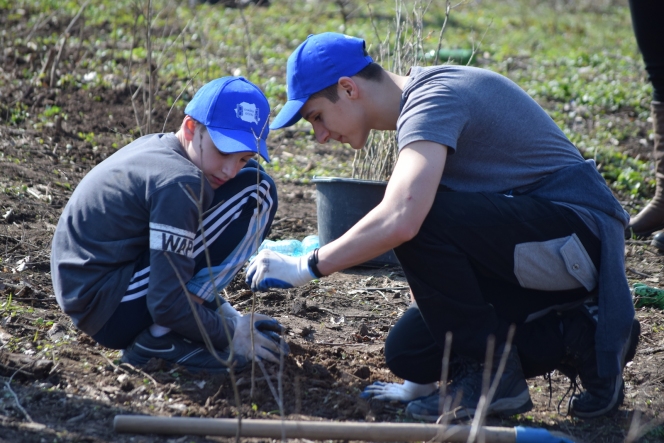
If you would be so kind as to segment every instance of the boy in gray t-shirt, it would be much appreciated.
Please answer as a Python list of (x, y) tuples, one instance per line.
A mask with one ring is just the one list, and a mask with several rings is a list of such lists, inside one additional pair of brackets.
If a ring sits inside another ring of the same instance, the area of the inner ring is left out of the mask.
[(623, 401), (623, 366), (633, 356), (639, 331), (624, 270), (624, 229), (629, 219), (590, 160), (585, 160), (543, 109), (512, 81), (488, 70), (461, 66), (413, 67), (406, 77), (385, 71), (371, 60), (361, 39), (334, 33), (312, 35), (289, 56), (287, 71), (289, 100), (271, 124), (271, 130), (286, 127), (303, 118), (310, 122), (320, 143), (333, 139), (361, 150), (371, 130), (396, 130), (400, 152), (382, 202), (344, 235), (303, 258), (287, 257), (263, 250), (247, 269), (247, 280), (254, 290), (295, 286), (366, 261), (394, 248), (419, 309), (409, 309), (390, 332), (384, 352), (391, 371), (410, 382), (401, 387), (380, 385), (370, 388), (366, 394), (411, 400), (406, 410), (411, 417), (436, 421), (442, 409), (438, 392), (413, 401), (435, 389), (448, 336), (451, 332), (451, 383), (446, 387), (447, 396), (461, 401), (445, 412), (456, 418), (473, 416), (480, 398), (485, 351), (492, 350), (491, 377), (496, 379), (500, 358), (505, 357), (505, 366), (486, 413), (508, 415), (525, 412), (532, 406), (525, 378), (559, 369), (572, 378), (579, 376), (585, 391), (571, 399), (571, 412), (578, 417), (596, 417), (617, 408)]
[[(226, 360), (232, 355), (238, 366), (255, 357), (277, 362), (280, 352), (289, 352), (278, 336), (282, 326), (268, 316), (255, 314), (253, 328), (249, 315), (242, 315), (218, 295), (255, 251), (269, 229), (277, 208), (277, 197), (274, 183), (253, 158), (257, 153), (269, 161), (266, 144), (269, 105), (262, 91), (242, 77), (223, 77), (204, 85), (185, 108), (185, 116), (177, 133), (147, 135), (129, 144), (92, 169), (80, 182), (62, 213), (52, 243), (51, 270), (57, 302), (78, 327), (104, 346), (124, 350), (122, 361), (141, 366), (154, 356), (183, 366), (192, 371), (223, 372), (228, 368), (204, 344), (205, 332), (219, 357)], [(200, 330), (195, 316), (199, 317), (204, 332)], [(251, 348), (253, 333), (255, 353)]]

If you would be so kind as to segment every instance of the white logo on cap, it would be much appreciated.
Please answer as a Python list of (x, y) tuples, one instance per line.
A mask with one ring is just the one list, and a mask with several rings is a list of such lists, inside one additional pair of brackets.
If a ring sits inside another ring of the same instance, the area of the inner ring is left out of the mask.
[(244, 102), (237, 104), (235, 109), (236, 117), (242, 120), (250, 123), (254, 123), (258, 124), (260, 120), (259, 111), (255, 104), (251, 104)]

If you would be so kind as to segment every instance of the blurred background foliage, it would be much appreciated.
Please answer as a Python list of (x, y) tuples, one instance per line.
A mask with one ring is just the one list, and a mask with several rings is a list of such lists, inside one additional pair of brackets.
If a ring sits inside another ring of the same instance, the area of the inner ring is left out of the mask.
[[(509, 76), (541, 104), (587, 158), (595, 158), (604, 176), (621, 195), (637, 201), (653, 193), (653, 178), (648, 153), (652, 146), (648, 119), (651, 91), (632, 32), (627, 0), (469, 0), (450, 3), (451, 8), (442, 40), (439, 35), (446, 18), (447, 1), (356, 0), (272, 0), (269, 6), (258, 6), (252, 2), (241, 8), (199, 3), (195, 0), (97, 0), (89, 3), (53, 0), (0, 1), (0, 11), (6, 22), (28, 15), (30, 28), (16, 36), (0, 30), (0, 41), (5, 52), (26, 48), (38, 54), (56, 50), (65, 40), (81, 54), (75, 67), (58, 78), (54, 87), (146, 87), (148, 72), (152, 72), (155, 98), (181, 112), (197, 88), (214, 77), (242, 74), (263, 89), (275, 114), (286, 100), (285, 71), (287, 55), (310, 34), (328, 31), (342, 32), (367, 39), (369, 52), (376, 57), (381, 43), (395, 45), (396, 20), (413, 20), (415, 3), (423, 6), (422, 29), (418, 40), (421, 64), (430, 64), (432, 59), (423, 57), (441, 45), (447, 49), (469, 49), (475, 51), (472, 64)], [(307, 181), (314, 175), (350, 176), (353, 153), (346, 147), (317, 145), (307, 124), (301, 123), (287, 131), (276, 131), (270, 136), (275, 161), (266, 167), (284, 180)], [(27, 70), (22, 74), (27, 81), (44, 82), (49, 73)], [(78, 27), (65, 35), (61, 29), (81, 11)], [(313, 165), (307, 154), (315, 151), (324, 158)], [(0, 83), (12, 80), (0, 75)], [(150, 58), (153, 69), (146, 68)]]

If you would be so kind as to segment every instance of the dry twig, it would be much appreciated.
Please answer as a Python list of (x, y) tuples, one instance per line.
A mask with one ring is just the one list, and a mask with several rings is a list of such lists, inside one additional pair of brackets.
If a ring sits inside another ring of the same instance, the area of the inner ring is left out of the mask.
[(29, 414), (23, 407), (17, 395), (11, 387), (10, 385), (12, 380), (16, 374), (20, 372), (24, 368), (22, 367), (17, 369), (14, 373), (7, 381), (3, 381), (6, 388), (15, 400), (16, 405), (30, 423), (34, 423), (34, 421)]
[(148, 102), (146, 115), (147, 120), (146, 133), (151, 134), (151, 125), (154, 95), (153, 84), (152, 52), (152, 0), (147, 0), (146, 34), (146, 48), (147, 54), (146, 58), (148, 79)]
[(155, 379), (145, 372), (138, 368), (137, 368), (129, 363), (125, 362), (124, 362), (120, 364), (119, 368), (124, 370), (125, 369), (121, 367), (126, 366), (130, 368), (134, 371), (144, 376), (150, 380), (155, 386), (158, 386), (159, 384)]
[(50, 77), (49, 81), (49, 85), (52, 89), (55, 85), (55, 78), (57, 67), (61, 58), (63, 51), (68, 39), (70, 31), (81, 15), (88, 4), (89, 4), (90, 0), (86, 0), (80, 8), (76, 15), (73, 18), (64, 32), (61, 37), (61, 44), (56, 57), (51, 67)]

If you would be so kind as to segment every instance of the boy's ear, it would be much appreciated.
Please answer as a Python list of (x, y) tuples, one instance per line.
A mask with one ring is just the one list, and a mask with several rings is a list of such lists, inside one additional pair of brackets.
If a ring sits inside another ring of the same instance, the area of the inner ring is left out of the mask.
[(196, 126), (196, 121), (187, 114), (183, 120), (182, 127), (183, 133), (186, 140), (189, 141), (193, 140), (195, 132)]
[(350, 77), (342, 77), (338, 80), (338, 84), (340, 89), (340, 94), (344, 94), (349, 98), (354, 99), (359, 96), (359, 92), (357, 83)]

